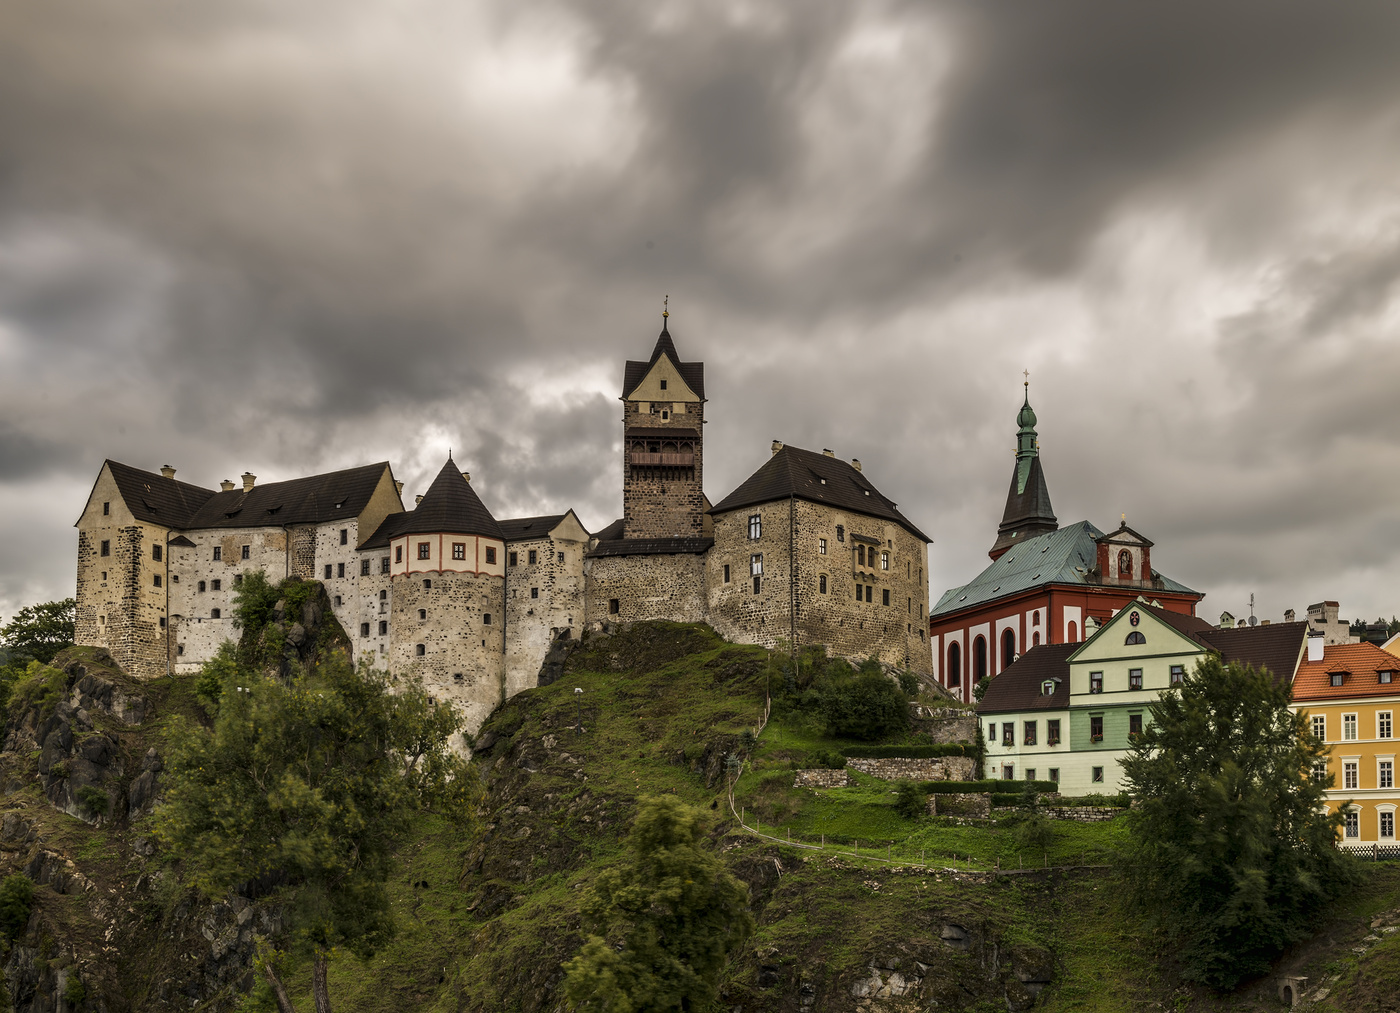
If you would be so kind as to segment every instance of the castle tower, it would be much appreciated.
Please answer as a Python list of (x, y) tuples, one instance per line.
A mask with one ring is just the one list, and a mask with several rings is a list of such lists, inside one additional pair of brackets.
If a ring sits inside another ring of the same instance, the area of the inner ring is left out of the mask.
[(667, 327), (668, 312), (663, 312), (663, 327), (649, 361), (627, 361), (621, 398), (624, 403), (623, 539), (698, 538), (704, 535), (705, 506), (702, 489), (704, 380), (704, 363), (681, 361)]
[(1017, 417), (1018, 426), (1016, 460), (1003, 517), (998, 529), (998, 537), (988, 554), (994, 561), (1014, 546), (1036, 536), (1058, 530), (1058, 523), (1052, 508), (1038, 453), (1037, 418), (1028, 401), (1028, 381), (1025, 382), (1025, 401)]

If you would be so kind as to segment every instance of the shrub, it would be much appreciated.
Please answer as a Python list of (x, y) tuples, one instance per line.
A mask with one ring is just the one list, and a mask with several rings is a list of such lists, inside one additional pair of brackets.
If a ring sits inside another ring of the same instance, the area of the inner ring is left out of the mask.
[(916, 819), (926, 812), (927, 796), (917, 785), (911, 782), (900, 782), (897, 791), (897, 795), (894, 807), (899, 815), (907, 819)]
[(110, 799), (107, 793), (90, 785), (81, 785), (75, 793), (80, 806), (89, 813), (95, 816), (107, 815), (110, 807)]
[[(922, 790), (929, 794), (946, 793), (973, 793), (988, 792), (1002, 794), (1012, 800), (1009, 804), (1017, 804), (1025, 785), (1033, 786), (1036, 792), (1050, 793), (1058, 791), (1058, 783), (1046, 781), (1020, 782), (991, 779), (976, 781), (928, 781), (920, 783)], [(1006, 792), (1005, 788), (1017, 788), (1017, 792)]]
[(8, 940), (14, 940), (22, 934), (27, 926), (32, 908), (34, 885), (27, 877), (21, 874), (14, 874), (0, 881), (0, 931)]
[(906, 671), (898, 673), (898, 681), (901, 691), (907, 696), (911, 698), (915, 697), (921, 688), (919, 679), (911, 672)]
[(80, 978), (75, 974), (70, 974), (65, 984), (64, 997), (70, 1009), (79, 1009), (86, 998), (86, 989)]
[(831, 735), (867, 740), (876, 740), (907, 731), (909, 726), (908, 705), (906, 698), (896, 683), (882, 674), (863, 671), (848, 678), (825, 678), (816, 684), (817, 703)]

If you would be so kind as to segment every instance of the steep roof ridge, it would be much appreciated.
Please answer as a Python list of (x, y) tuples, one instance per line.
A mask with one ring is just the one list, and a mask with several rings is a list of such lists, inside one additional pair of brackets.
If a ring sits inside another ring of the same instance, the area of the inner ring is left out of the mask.
[(994, 560), (973, 581), (945, 592), (931, 611), (935, 615), (970, 607), (1010, 594), (1051, 583), (1087, 584), (1087, 572), (1095, 563), (1094, 539), (1103, 534), (1088, 520), (1073, 523), (1028, 540)]
[(705, 397), (704, 390), (704, 362), (682, 362), (668, 328), (668, 321), (663, 318), (663, 327), (649, 359), (645, 361), (626, 360), (624, 370), (624, 380), (621, 398), (626, 401), (663, 355), (668, 357), (688, 387), (703, 401)]
[(127, 507), (138, 520), (179, 528), (188, 527), (201, 506), (217, 494), (215, 491), (139, 469), (107, 458), (103, 465), (108, 467)]
[[(1070, 699), (1069, 658), (1083, 643), (1039, 644), (1023, 654), (1001, 673), (990, 680), (986, 692), (977, 707), (978, 714), (1068, 708)], [(1042, 695), (1040, 686), (1048, 679), (1058, 680), (1054, 693), (1048, 696)]]
[(353, 518), (364, 510), (390, 464), (385, 461), (337, 471), (258, 485), (247, 491), (240, 489), (214, 493), (200, 508), (189, 524), (193, 528), (248, 527), (314, 523)]
[(450, 456), (415, 509), (407, 513), (403, 522), (397, 527), (396, 534), (452, 533), (457, 534), (477, 534), (504, 540), (504, 534), (496, 520), (482, 502)]

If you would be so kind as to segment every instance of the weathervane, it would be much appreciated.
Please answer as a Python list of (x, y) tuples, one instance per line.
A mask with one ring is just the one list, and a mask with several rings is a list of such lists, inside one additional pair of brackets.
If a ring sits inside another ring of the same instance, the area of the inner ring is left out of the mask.
[(663, 304), (663, 318), (669, 317), (668, 302), (669, 304), (669, 296), (668, 294), (664, 297)]

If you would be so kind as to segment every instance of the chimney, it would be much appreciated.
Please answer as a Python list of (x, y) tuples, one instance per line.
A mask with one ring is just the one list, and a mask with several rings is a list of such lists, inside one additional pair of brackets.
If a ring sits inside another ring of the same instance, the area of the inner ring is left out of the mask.
[(225, 492), (233, 490), (235, 486), (232, 481), (226, 479), (221, 481), (221, 490)]
[(863, 471), (861, 463), (858, 459), (852, 458), (851, 464), (854, 469), (859, 472)]
[(400, 481), (395, 481), (396, 493), (401, 496), (403, 491), (404, 486), (404, 482)]
[(246, 493), (251, 491), (254, 487), (256, 476), (246, 471), (241, 477), (243, 484), (243, 491)]
[(1271, 620), (1267, 619), (1260, 620), (1260, 626), (1266, 626), (1271, 624)]
[(1325, 637), (1321, 632), (1310, 632), (1307, 637), (1307, 660), (1310, 662), (1318, 662), (1323, 661)]
[(835, 456), (834, 451), (828, 448), (823, 448), (823, 455), (829, 457), (834, 458)]
[(415, 507), (421, 503), (425, 495), (420, 494), (415, 497)]
[(783, 449), (784, 445), (781, 441), (775, 438), (771, 444), (771, 449), (772, 455), (775, 455)]
[(161, 466), (160, 471), (164, 478), (173, 479), (176, 473), (176, 469), (167, 464)]
[(1289, 609), (1284, 612), (1284, 621), (1290, 623), (1295, 621), (1296, 615), (1295, 610)]
[(471, 480), (471, 476), (469, 471), (465, 471), (461, 473), (465, 481), (469, 484)]

